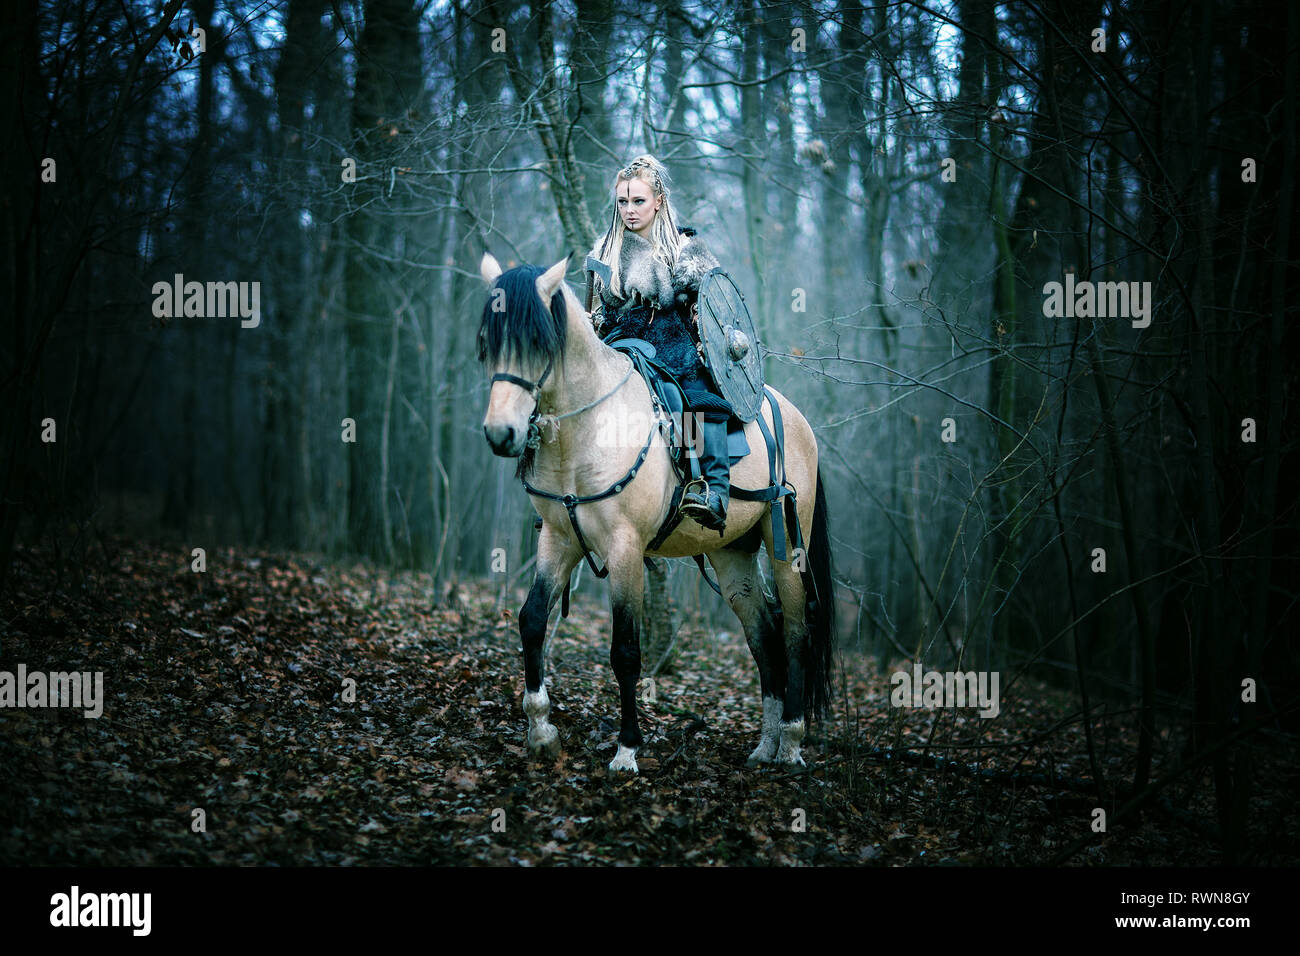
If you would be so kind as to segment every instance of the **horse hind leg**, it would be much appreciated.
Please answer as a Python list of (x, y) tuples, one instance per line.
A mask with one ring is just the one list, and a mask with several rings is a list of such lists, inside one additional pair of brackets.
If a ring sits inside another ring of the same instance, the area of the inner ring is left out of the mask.
[(782, 611), (784, 638), (782, 650), (786, 672), (782, 709), (779, 725), (779, 743), (775, 759), (777, 763), (798, 767), (806, 766), (800, 751), (805, 732), (805, 660), (810, 638), (805, 613), (805, 588), (800, 575), (791, 562), (773, 560), (774, 578)]
[(781, 719), (783, 711), (787, 671), (782, 638), (782, 615), (780, 607), (769, 601), (759, 587), (758, 632), (752, 637), (746, 636), (757, 662), (761, 653), (760, 682), (762, 689), (762, 718), (760, 742), (747, 760), (747, 766), (776, 762), (780, 739)]
[(762, 705), (760, 737), (758, 744), (746, 761), (748, 767), (774, 762), (778, 752), (786, 669), (780, 609), (769, 600), (761, 584), (755, 555), (723, 549), (709, 554), (710, 561), (717, 575), (720, 589), (742, 625), (748, 645), (759, 671)]

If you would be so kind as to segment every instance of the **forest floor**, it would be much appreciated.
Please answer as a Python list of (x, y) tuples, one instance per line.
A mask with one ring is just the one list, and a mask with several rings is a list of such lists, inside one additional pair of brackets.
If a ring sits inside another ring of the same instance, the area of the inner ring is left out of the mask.
[[(557, 759), (530, 759), (524, 750), (523, 681), (515, 615), (524, 590), (512, 590), (500, 609), (496, 584), (466, 582), (434, 596), (428, 575), (329, 565), (300, 555), (241, 552), (209, 553), (206, 573), (193, 573), (186, 553), (106, 541), (82, 572), (57, 574), (52, 553), (21, 551), (0, 610), (0, 671), (103, 671), (103, 714), (91, 720), (75, 709), (0, 709), (0, 864), (160, 865), (599, 864), (766, 865), (1031, 865), (1059, 861), (1089, 865), (1213, 865), (1219, 862), (1208, 764), (1185, 773), (1141, 814), (1115, 820), (1122, 798), (1100, 804), (1113, 816), (1105, 834), (1091, 831), (1096, 796), (1081, 791), (1090, 765), (1075, 697), (1032, 680), (1003, 675), (1001, 714), (985, 721), (973, 711), (890, 708), (889, 662), (847, 655), (838, 676), (835, 711), (807, 739), (808, 773), (744, 767), (756, 740), (760, 705), (756, 672), (741, 633), (683, 626), (672, 671), (657, 676), (653, 701), (644, 699), (639, 777), (611, 776), (606, 767), (615, 747), (618, 693), (608, 662), (608, 610), (581, 595), (553, 635), (549, 652), (550, 695), (564, 750)], [(1258, 736), (1249, 863), (1293, 864), (1300, 859), (1300, 763), (1279, 734)], [(1130, 781), (1136, 734), (1131, 713), (1095, 704), (1095, 746), (1107, 780)], [(1169, 770), (1182, 742), (1168, 731), (1160, 736), (1154, 778)]]

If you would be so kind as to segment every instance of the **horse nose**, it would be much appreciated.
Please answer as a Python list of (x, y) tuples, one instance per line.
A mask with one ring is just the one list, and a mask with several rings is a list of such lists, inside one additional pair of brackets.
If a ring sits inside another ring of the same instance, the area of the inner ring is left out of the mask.
[(508, 425), (488, 425), (484, 424), (485, 435), (494, 453), (500, 456), (510, 456), (515, 439), (515, 429)]

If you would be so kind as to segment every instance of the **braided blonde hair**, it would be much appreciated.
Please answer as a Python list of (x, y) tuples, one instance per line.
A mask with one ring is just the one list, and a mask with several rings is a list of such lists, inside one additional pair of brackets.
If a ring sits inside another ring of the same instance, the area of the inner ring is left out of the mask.
[(651, 154), (643, 154), (635, 158), (617, 173), (613, 184), (614, 206), (610, 225), (600, 245), (599, 258), (611, 268), (611, 293), (618, 298), (623, 298), (619, 266), (624, 235), (627, 230), (617, 207), (617, 190), (620, 183), (638, 178), (649, 185), (654, 196), (663, 200), (651, 226), (650, 239), (653, 255), (668, 266), (670, 272), (674, 269), (678, 251), (683, 241), (678, 231), (676, 216), (670, 201), (670, 181), (666, 168)]

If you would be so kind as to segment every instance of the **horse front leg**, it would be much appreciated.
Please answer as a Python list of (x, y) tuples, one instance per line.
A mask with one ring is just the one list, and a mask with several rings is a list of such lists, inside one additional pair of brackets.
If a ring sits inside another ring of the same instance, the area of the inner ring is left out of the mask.
[(636, 752), (643, 742), (638, 722), (636, 694), (641, 668), (639, 630), (642, 617), (644, 582), (642, 566), (642, 553), (638, 547), (610, 559), (612, 635), (610, 661), (620, 690), (621, 722), (617, 753), (609, 765), (610, 772), (637, 773)]
[(525, 673), (525, 692), (523, 698), (523, 709), (528, 719), (526, 742), (529, 751), (534, 754), (547, 753), (555, 756), (560, 748), (557, 729), (549, 722), (550, 703), (544, 682), (544, 648), (550, 614), (566, 583), (575, 563), (560, 539), (545, 524), (538, 545), (537, 568), (533, 584), (518, 618), (523, 650)]

